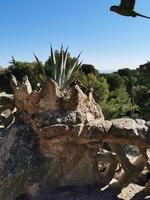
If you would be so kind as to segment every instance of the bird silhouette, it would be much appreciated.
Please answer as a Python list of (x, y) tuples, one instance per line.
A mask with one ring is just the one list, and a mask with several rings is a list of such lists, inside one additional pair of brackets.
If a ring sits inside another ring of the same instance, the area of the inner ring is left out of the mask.
[(138, 16), (150, 19), (150, 17), (146, 16), (136, 12), (135, 10), (134, 12), (134, 8), (135, 6), (136, 0), (121, 0), (121, 2), (119, 6), (113, 5), (115, 6), (111, 6), (110, 11), (116, 12), (118, 14), (125, 16), (137, 17)]

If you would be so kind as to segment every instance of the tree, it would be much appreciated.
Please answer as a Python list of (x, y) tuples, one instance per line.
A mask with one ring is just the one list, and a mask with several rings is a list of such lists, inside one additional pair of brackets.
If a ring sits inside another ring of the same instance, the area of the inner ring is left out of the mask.
[(125, 84), (124, 80), (119, 74), (115, 72), (116, 73), (106, 74), (103, 76), (106, 78), (109, 85), (109, 90), (112, 91), (118, 88), (123, 87), (121, 86)]
[(37, 64), (36, 62), (30, 62), (32, 63), (26, 62), (17, 61), (13, 58), (11, 62), (9, 63), (11, 64), (8, 68), (9, 72), (14, 75), (14, 76), (18, 78), (19, 82), (20, 82), (25, 75), (27, 75), (29, 79), (32, 84), (34, 90), (36, 87), (38, 82), (40, 82), (40, 81), (38, 77), (36, 72)]
[(81, 68), (81, 71), (86, 75), (93, 73), (91, 74), (96, 74), (96, 70), (97, 71), (95, 67), (93, 65), (89, 64), (83, 64)]
[(106, 102), (107, 99), (109, 95), (109, 91), (108, 86), (109, 88), (107, 81), (104, 77), (100, 76), (97, 78), (95, 75), (91, 74), (85, 75), (81, 74), (80, 77), (81, 80), (87, 89), (93, 88), (93, 94), (96, 101), (98, 103), (103, 107), (103, 106)]
[(104, 108), (103, 109), (103, 110), (105, 114), (107, 119), (110, 119), (120, 117), (126, 116), (127, 113), (132, 110), (132, 105), (131, 100), (126, 90), (126, 89), (125, 85), (124, 87), (121, 87), (115, 90), (110, 92), (109, 97), (107, 100), (107, 101)]

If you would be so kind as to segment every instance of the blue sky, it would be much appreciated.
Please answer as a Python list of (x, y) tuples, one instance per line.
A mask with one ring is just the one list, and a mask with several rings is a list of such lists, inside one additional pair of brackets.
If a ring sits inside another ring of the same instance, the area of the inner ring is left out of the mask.
[[(138, 66), (150, 60), (150, 20), (142, 18), (133, 18), (123, 17), (109, 11), (110, 5), (119, 4), (119, 0), (0, 0), (0, 66), (7, 66), (12, 56), (16, 57), (16, 60), (29, 61), (34, 61), (33, 54), (34, 51), (43, 62), (47, 59), (49, 54), (49, 43), (51, 42), (55, 50), (61, 47), (62, 42), (65, 46), (69, 45), (69, 50), (72, 55), (75, 56), (81, 51), (83, 51), (81, 58), (85, 63), (94, 64), (100, 71), (113, 71), (123, 67), (137, 68)], [(136, 10), (146, 15), (150, 15), (150, 1), (146, 0), (137, 0), (136, 6)]]

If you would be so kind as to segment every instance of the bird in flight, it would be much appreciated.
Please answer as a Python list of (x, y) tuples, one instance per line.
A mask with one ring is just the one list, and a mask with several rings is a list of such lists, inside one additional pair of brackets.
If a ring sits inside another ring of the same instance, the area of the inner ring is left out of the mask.
[(137, 11), (134, 11), (135, 4), (136, 0), (121, 0), (121, 2), (119, 6), (113, 5), (115, 6), (111, 6), (110, 10), (119, 14), (125, 16), (137, 17), (138, 16), (150, 19), (150, 17), (146, 16), (136, 12)]

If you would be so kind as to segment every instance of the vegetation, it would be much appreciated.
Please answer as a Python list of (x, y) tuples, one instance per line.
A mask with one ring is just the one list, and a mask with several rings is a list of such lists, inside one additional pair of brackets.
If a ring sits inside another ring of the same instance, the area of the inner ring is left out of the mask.
[(132, 118), (142, 118), (146, 120), (150, 120), (150, 62), (148, 62), (144, 65), (141, 65), (137, 70), (132, 70), (127, 68), (121, 69), (116, 72), (108, 74), (103, 74), (96, 70), (93, 65), (89, 65), (85, 64), (81, 65), (78, 61), (79, 56), (76, 58), (70, 55), (67, 49), (64, 51), (63, 46), (59, 52), (58, 50), (54, 51), (51, 47), (51, 54), (48, 59), (45, 63), (41, 63), (35, 55), (36, 61), (31, 63), (16, 61), (13, 59), (8, 68), (0, 68), (0, 92), (5, 91), (8, 93), (12, 93), (11, 88), (9, 82), (10, 78), (10, 74), (14, 74), (17, 79), (21, 80), (24, 75), (27, 75), (34, 89), (36, 89), (38, 83), (42, 84), (48, 77), (50, 77), (56, 80), (61, 88), (64, 89), (68, 85), (76, 80), (77, 76), (83, 83), (87, 91), (93, 87), (94, 98), (101, 106), (105, 115), (106, 119), (110, 119), (119, 117), (128, 116)]
[(62, 90), (66, 88), (69, 85), (77, 78), (79, 74), (79, 70), (82, 62), (79, 63), (78, 60), (80, 56), (80, 53), (77, 58), (70, 58), (70, 54), (68, 53), (68, 49), (67, 47), (65, 51), (63, 48), (63, 45), (60, 50), (60, 52), (58, 51), (53, 51), (52, 46), (51, 49), (51, 54), (44, 66), (41, 62), (40, 62), (36, 56), (35, 56), (37, 63), (38, 66), (36, 67), (39, 69), (37, 74), (38, 76), (41, 75), (42, 82), (43, 81), (44, 81), (49, 77), (55, 80), (58, 84)]
[(81, 74), (81, 78), (84, 84), (88, 87), (93, 87), (94, 91), (94, 95), (96, 100), (102, 107), (106, 118), (108, 119), (126, 116), (133, 118), (142, 118), (146, 120), (150, 120), (150, 114), (149, 109), (150, 111), (150, 62), (145, 63), (147, 64), (142, 65), (138, 68), (136, 70), (132, 70), (127, 68), (121, 69), (116, 72), (108, 74), (101, 74), (97, 70), (96, 75), (88, 74), (88, 76)]

